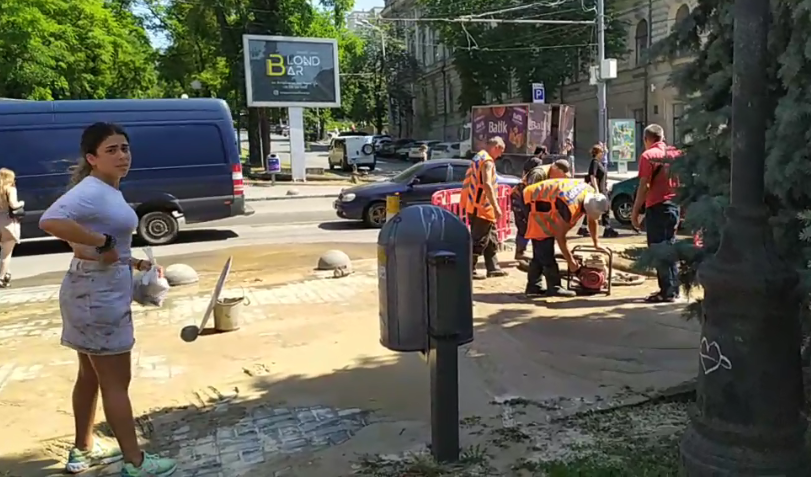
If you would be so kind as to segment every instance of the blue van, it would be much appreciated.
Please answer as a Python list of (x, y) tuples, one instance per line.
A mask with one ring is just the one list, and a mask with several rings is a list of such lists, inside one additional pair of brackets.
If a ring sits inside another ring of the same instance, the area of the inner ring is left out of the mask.
[(70, 174), (68, 168), (77, 162), (81, 135), (84, 128), (95, 122), (112, 122), (123, 126), (129, 135), (132, 154), (132, 168), (120, 186), (124, 196), (137, 212), (139, 219), (137, 233), (147, 244), (158, 245), (174, 242), (183, 224), (205, 222), (246, 214), (243, 180), (238, 139), (227, 103), (217, 99), (158, 99), (148, 100), (4, 101), (0, 101), (0, 166), (12, 169), (17, 174), (17, 187), (20, 198), (26, 202), (26, 216), (21, 223), (23, 239), (46, 236), (38, 227), (39, 216), (66, 190)]

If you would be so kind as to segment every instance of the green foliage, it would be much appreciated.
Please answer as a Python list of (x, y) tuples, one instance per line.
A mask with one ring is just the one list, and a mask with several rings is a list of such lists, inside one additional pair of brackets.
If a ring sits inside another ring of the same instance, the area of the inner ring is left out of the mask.
[[(468, 112), (471, 106), (484, 103), (487, 91), (496, 97), (513, 95), (511, 78), (515, 79), (521, 90), (523, 101), (531, 101), (530, 83), (543, 82), (546, 86), (547, 94), (553, 97), (566, 79), (587, 71), (596, 52), (594, 44), (595, 25), (547, 25), (468, 23), (463, 24), (449, 22), (436, 24), (441, 41), (452, 50), (453, 62), (460, 76), (462, 88), (458, 103), (461, 112)], [(421, 0), (426, 9), (427, 17), (454, 18), (515, 7), (516, 3), (509, 0), (463, 0), (451, 2), (444, 0)], [(595, 20), (594, 10), (561, 5), (557, 2), (547, 2), (548, 7), (543, 5), (497, 15), (499, 19), (542, 19)], [(621, 57), (625, 52), (626, 25), (616, 19), (608, 22), (606, 33), (606, 52), (609, 57)], [(611, 18), (612, 1), (607, 3), (607, 18)]]
[[(656, 54), (672, 57), (687, 52), (695, 56), (693, 61), (676, 71), (671, 80), (688, 106), (679, 127), (688, 134), (682, 146), (685, 155), (672, 166), (682, 185), (678, 198), (686, 213), (685, 227), (692, 232), (701, 231), (705, 248), (698, 252), (690, 243), (681, 243), (669, 250), (655, 249), (640, 259), (640, 266), (652, 266), (658, 258), (676, 253), (684, 270), (681, 281), (688, 288), (697, 284), (696, 272), (704, 259), (717, 251), (725, 221), (724, 212), (729, 201), (729, 185), (731, 165), (731, 115), (733, 4), (722, 0), (700, 0), (690, 15), (674, 28), (670, 36), (653, 49)], [(811, 107), (811, 94), (807, 87), (811, 74), (811, 52), (807, 47), (811, 30), (811, 1), (772, 1), (772, 23), (769, 41), (768, 90), (766, 180), (767, 192), (766, 203), (772, 214), (771, 222), (778, 253), (801, 273), (804, 291), (811, 292), (811, 278), (808, 271), (811, 258), (810, 228), (811, 190), (807, 185), (811, 170), (809, 158), (807, 117)]]
[(154, 52), (139, 21), (121, 1), (87, 0), (3, 0), (0, 4), (0, 96), (22, 99), (95, 99), (127, 97), (132, 98), (150, 97), (158, 94)]

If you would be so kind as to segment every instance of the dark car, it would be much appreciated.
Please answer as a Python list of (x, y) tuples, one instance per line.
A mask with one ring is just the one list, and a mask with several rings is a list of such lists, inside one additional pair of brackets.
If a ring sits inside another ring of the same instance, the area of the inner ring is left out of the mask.
[[(415, 164), (389, 180), (357, 186), (344, 190), (333, 204), (339, 218), (353, 220), (362, 220), (368, 227), (381, 228), (386, 219), (386, 196), (399, 194), (402, 207), (418, 204), (429, 204), (434, 193), (441, 190), (460, 188), (471, 161), (463, 159), (445, 159)], [(520, 178), (498, 174), (497, 179), (499, 184), (514, 186), (520, 182)]]
[(397, 150), (410, 146), (411, 144), (415, 142), (413, 139), (399, 139), (382, 144), (377, 154), (384, 157), (394, 157)]

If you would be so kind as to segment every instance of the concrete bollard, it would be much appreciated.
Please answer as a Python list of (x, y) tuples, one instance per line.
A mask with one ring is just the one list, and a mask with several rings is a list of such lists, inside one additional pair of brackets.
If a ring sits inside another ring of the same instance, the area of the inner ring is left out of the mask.
[(399, 194), (395, 194), (386, 197), (386, 221), (391, 220), (394, 216), (400, 212), (400, 199)]

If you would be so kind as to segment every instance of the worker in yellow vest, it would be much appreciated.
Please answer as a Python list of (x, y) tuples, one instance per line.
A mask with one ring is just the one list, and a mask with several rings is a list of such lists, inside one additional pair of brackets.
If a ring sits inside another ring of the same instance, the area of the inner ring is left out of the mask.
[[(529, 268), (527, 285), (525, 293), (531, 296), (544, 294), (548, 296), (574, 296), (575, 292), (562, 288), (560, 271), (555, 256), (555, 242), (568, 263), (569, 272), (576, 273), (578, 266), (574, 260), (567, 244), (567, 234), (585, 214), (589, 233), (595, 247), (600, 247), (597, 232), (597, 222), (609, 207), (607, 198), (584, 181), (569, 178), (543, 180), (524, 189), (524, 201), (529, 210), (527, 229), (524, 237), (531, 240), (533, 253)], [(541, 277), (546, 278), (546, 290), (541, 285)]]
[(484, 256), (487, 278), (505, 276), (506, 272), (500, 268), (496, 257), (498, 242), (496, 223), (502, 214), (502, 210), (498, 202), (495, 161), (500, 158), (505, 149), (505, 143), (501, 137), (495, 136), (488, 140), (486, 146), (474, 156), (468, 169), (463, 184), (460, 205), (466, 212), (469, 222), (472, 242), (473, 258), (472, 263), (474, 279), (486, 278), (477, 272), (476, 267), (479, 257)]

